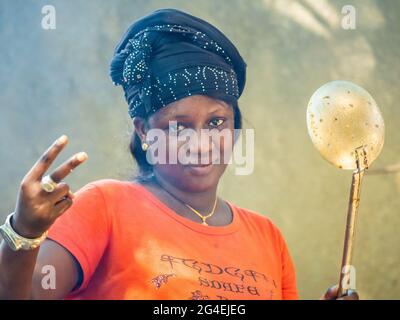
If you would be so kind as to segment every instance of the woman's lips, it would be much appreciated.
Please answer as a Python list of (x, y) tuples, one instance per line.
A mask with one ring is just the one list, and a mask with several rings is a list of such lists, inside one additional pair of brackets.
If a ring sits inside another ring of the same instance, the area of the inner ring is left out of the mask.
[(194, 164), (190, 165), (186, 165), (185, 168), (187, 168), (192, 174), (197, 175), (205, 175), (209, 174), (212, 170), (213, 168), (213, 164), (211, 163), (207, 164), (205, 164), (197, 165)]

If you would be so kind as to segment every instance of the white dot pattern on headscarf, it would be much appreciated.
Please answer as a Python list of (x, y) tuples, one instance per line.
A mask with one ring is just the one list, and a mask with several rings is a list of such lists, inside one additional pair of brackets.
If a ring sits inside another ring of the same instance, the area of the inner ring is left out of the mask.
[[(229, 71), (214, 67), (206, 66), (196, 66), (198, 67), (186, 68), (173, 73), (169, 73), (163, 78), (157, 76), (149, 86), (143, 87), (144, 96), (150, 96), (157, 101), (158, 104), (152, 103), (150, 109), (146, 112), (156, 112), (159, 108), (164, 107), (171, 102), (189, 96), (196, 94), (206, 94), (211, 91), (218, 92), (222, 92), (227, 95), (239, 98), (239, 92), (236, 75), (233, 70)], [(129, 107), (129, 113), (132, 118), (140, 114), (143, 102), (141, 98), (131, 100)], [(171, 97), (167, 102), (165, 97)]]

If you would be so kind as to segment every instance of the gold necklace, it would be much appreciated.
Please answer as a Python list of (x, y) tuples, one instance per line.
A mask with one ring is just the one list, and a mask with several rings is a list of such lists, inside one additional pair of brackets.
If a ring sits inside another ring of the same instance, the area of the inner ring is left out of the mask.
[(212, 211), (207, 215), (204, 216), (195, 209), (189, 205), (185, 203), (184, 203), (186, 207), (187, 207), (202, 219), (202, 224), (205, 225), (209, 225), (206, 223), (206, 219), (210, 218), (214, 213), (216, 208), (217, 202), (217, 197), (216, 197)]
[(163, 190), (167, 192), (169, 194), (174, 198), (185, 205), (188, 208), (202, 219), (202, 224), (208, 226), (207, 222), (206, 224), (206, 219), (210, 218), (215, 212), (215, 211), (217, 204), (218, 197), (216, 197), (214, 203), (212, 211), (207, 215), (204, 216), (195, 209), (178, 198), (170, 192), (164, 188), (159, 184)]

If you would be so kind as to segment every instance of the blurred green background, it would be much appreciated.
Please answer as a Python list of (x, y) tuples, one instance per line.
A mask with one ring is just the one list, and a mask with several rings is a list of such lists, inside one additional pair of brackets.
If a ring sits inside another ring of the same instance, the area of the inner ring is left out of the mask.
[[(240, 103), (245, 119), (245, 128), (255, 128), (255, 170), (251, 176), (236, 176), (230, 167), (221, 182), (220, 191), (223, 196), (237, 204), (267, 215), (283, 232), (296, 265), (300, 298), (316, 299), (338, 280), (351, 176), (351, 172), (337, 169), (321, 158), (309, 139), (306, 127), (306, 107), (313, 92), (321, 85), (331, 80), (344, 79), (358, 83), (370, 92), (380, 107), (386, 123), (386, 140), (382, 154), (371, 168), (380, 168), (400, 161), (400, 109), (396, 102), (400, 99), (398, 85), (400, 78), (400, 2), (396, 0), (255, 0), (191, 1), (119, 0), (53, 1), (3, 0), (0, 4), (0, 146), (0, 216), (2, 220), (14, 208), (19, 183), (31, 166), (52, 141), (65, 132), (70, 138), (70, 144), (57, 161), (56, 166), (76, 151), (85, 150), (90, 159), (67, 179), (74, 191), (90, 181), (105, 178), (126, 179), (135, 168), (127, 148), (132, 127), (121, 88), (114, 87), (108, 76), (108, 66), (116, 43), (132, 21), (158, 8), (174, 7), (204, 18), (217, 26), (236, 44), (248, 64), (248, 83)], [(357, 287), (362, 299), (400, 299), (399, 267), (400, 263), (400, 174), (366, 176), (363, 184), (354, 261), (357, 272)], [(56, 30), (45, 30), (41, 27), (42, 7), (49, 4), (56, 8)], [(343, 5), (353, 5), (356, 10), (356, 30), (346, 30), (341, 27)]]

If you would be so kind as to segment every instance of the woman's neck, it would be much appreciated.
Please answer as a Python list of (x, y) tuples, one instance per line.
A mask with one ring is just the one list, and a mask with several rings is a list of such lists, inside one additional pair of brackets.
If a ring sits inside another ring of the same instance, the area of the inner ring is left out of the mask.
[(211, 211), (214, 205), (217, 195), (217, 185), (204, 191), (196, 192), (191, 192), (185, 191), (176, 187), (168, 181), (159, 176), (160, 175), (155, 174), (153, 181), (155, 186), (161, 189), (172, 197), (179, 201), (188, 205), (202, 212), (206, 213)]

